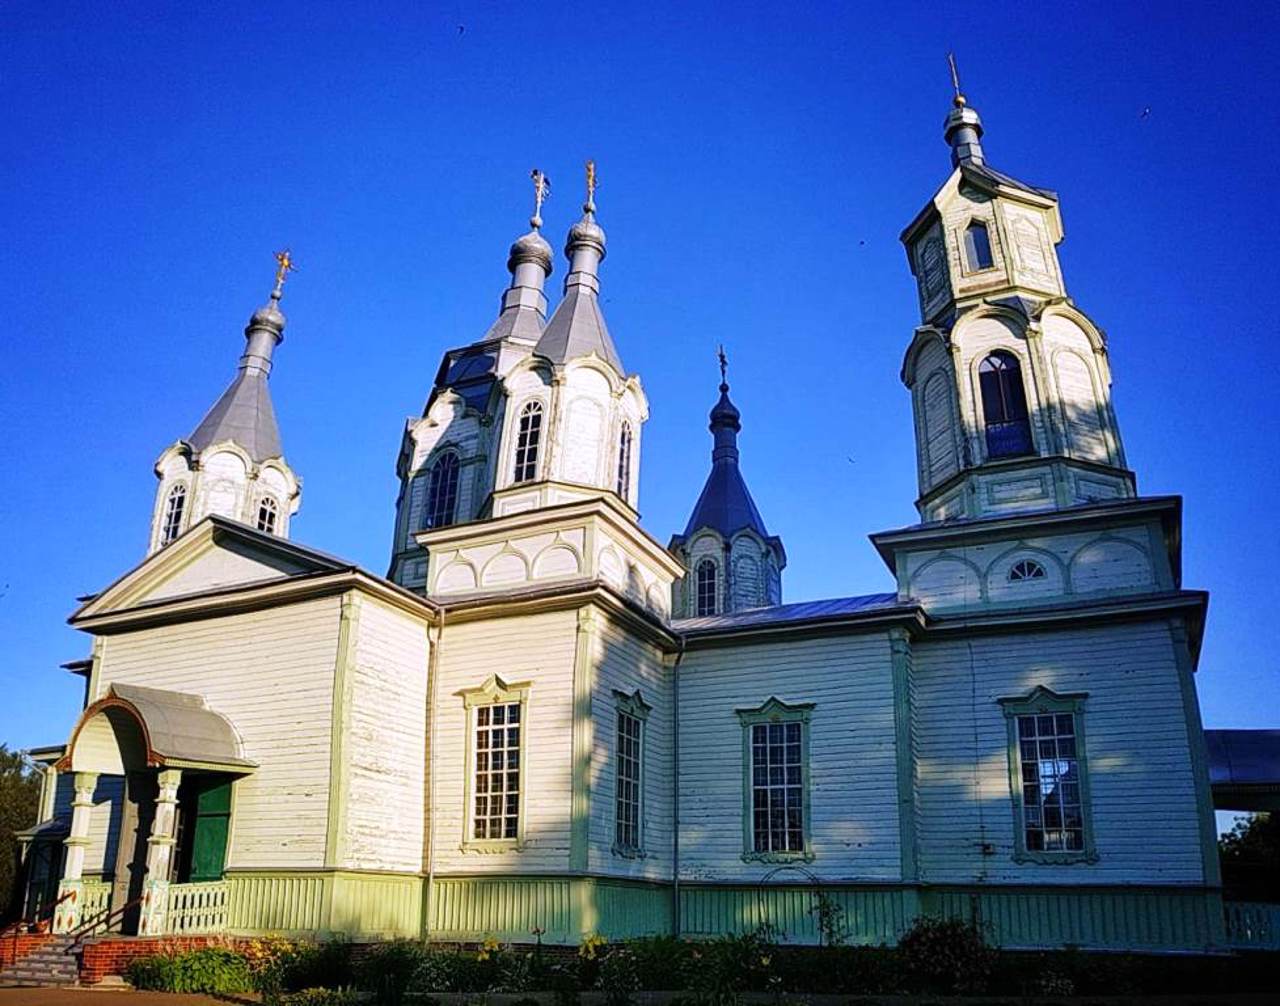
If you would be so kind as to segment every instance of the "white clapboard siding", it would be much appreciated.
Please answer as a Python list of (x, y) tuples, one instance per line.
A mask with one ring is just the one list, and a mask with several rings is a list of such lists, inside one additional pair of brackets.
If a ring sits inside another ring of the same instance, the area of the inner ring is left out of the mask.
[(900, 877), (893, 691), (889, 640), (883, 633), (831, 639), (794, 640), (787, 643), (697, 650), (687, 653), (680, 669), (680, 861), (682, 878), (702, 880), (755, 880), (772, 868), (769, 864), (743, 862), (743, 731), (736, 709), (757, 708), (773, 695), (787, 703), (813, 703), (809, 745), (811, 846), (816, 857), (807, 867), (823, 880), (888, 880)]
[[(1197, 809), (1178, 674), (1168, 628), (1160, 622), (915, 645), (913, 652), (918, 770), (920, 869), (924, 881), (944, 883), (991, 882), (1048, 883), (1196, 883), (1202, 880)], [(1085, 731), (1092, 800), (1090, 808), (1099, 861), (1062, 866), (1013, 862), (1013, 809), (1009, 777), (1007, 724), (998, 698), (1025, 695), (1040, 684), (1061, 693), (1086, 692)], [(982, 843), (990, 843), (991, 855), (983, 855)]]
[(339, 620), (339, 599), (327, 598), (270, 609), (130, 632), (108, 638), (102, 656), (99, 694), (116, 681), (204, 696), (208, 706), (230, 720), (243, 740), (245, 755), (260, 767), (235, 783), (229, 866), (296, 868), (323, 865), (328, 806), (332, 698)]
[[(97, 780), (92, 798), (93, 804), (89, 818), (88, 843), (83, 869), (86, 874), (115, 874), (119, 837), (119, 827), (123, 808), (124, 776), (101, 775)], [(71, 783), (73, 775), (62, 776), (68, 781), (67, 805), (64, 819), (69, 823), (71, 818), (70, 800), (73, 795)]]
[[(670, 682), (657, 650), (612, 623), (602, 624), (596, 646), (597, 667), (592, 705), (594, 736), (591, 772), (590, 870), (618, 876), (670, 878), (672, 838), (672, 730)], [(641, 813), (643, 856), (639, 858), (622, 857), (613, 852), (615, 833), (617, 691), (631, 696), (638, 688), (644, 701), (652, 707), (643, 728)]]
[(1054, 355), (1062, 406), (1066, 414), (1067, 430), (1071, 453), (1075, 456), (1106, 463), (1109, 458), (1094, 386), (1094, 379), (1089, 366), (1076, 351), (1062, 350)]
[[(432, 827), (436, 872), (459, 872), (564, 871), (568, 866), (571, 806), (572, 687), (577, 625), (576, 612), (568, 611), (445, 626), (437, 668)], [(531, 682), (525, 720), (524, 803), (524, 849), (491, 853), (464, 852), (461, 848), (469, 817), (464, 806), (467, 744), (471, 743), (469, 724), (460, 691), (480, 687), (495, 674), (509, 684)]]
[(350, 705), (345, 718), (346, 732), (342, 739), (347, 784), (343, 866), (364, 869), (417, 871), (423, 868), (425, 741), (425, 718), (428, 646), (426, 621), (364, 597), (359, 600), (354, 664), (348, 668)]
[(282, 578), (287, 575), (305, 571), (302, 564), (285, 560), (278, 555), (244, 553), (221, 547), (213, 547), (186, 566), (169, 577), (137, 602), (211, 591), (217, 588)]

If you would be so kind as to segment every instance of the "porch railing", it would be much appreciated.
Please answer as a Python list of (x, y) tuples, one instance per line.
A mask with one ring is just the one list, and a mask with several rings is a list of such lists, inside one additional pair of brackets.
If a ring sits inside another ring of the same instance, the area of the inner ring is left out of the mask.
[(169, 887), (166, 930), (172, 934), (193, 934), (217, 932), (224, 930), (227, 924), (228, 886), (226, 880), (196, 883), (174, 884)]
[(110, 907), (113, 886), (110, 882), (95, 880), (84, 880), (83, 884), (79, 918), (84, 922), (96, 919), (102, 919), (101, 928), (106, 929), (106, 916)]
[(1224, 903), (1227, 942), (1233, 949), (1280, 950), (1280, 904), (1270, 903), (1242, 902), (1228, 901)]

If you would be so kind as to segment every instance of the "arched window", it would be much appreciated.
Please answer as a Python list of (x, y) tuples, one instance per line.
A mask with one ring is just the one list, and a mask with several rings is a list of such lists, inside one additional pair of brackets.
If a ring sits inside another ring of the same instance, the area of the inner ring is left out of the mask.
[(1007, 351), (997, 350), (984, 359), (979, 368), (979, 379), (984, 417), (988, 458), (1016, 456), (1031, 453), (1033, 448), (1023, 383), (1017, 358)]
[(618, 495), (626, 502), (629, 498), (631, 479), (631, 466), (633, 435), (631, 427), (629, 423), (624, 422), (621, 428), (619, 444), (616, 489)]
[(423, 516), (423, 528), (435, 528), (447, 525), (454, 521), (458, 490), (460, 464), (456, 453), (449, 451), (440, 456), (431, 469), (428, 484), (427, 498)]
[(991, 268), (994, 264), (988, 227), (986, 223), (975, 220), (970, 223), (966, 229), (964, 239), (966, 261), (969, 271), (974, 272)]
[(696, 616), (715, 615), (717, 610), (717, 586), (718, 574), (717, 567), (714, 561), (710, 559), (704, 559), (697, 564), (696, 571)]
[(166, 545), (174, 540), (181, 532), (187, 492), (185, 485), (179, 483), (171, 489), (166, 500), (162, 532), (161, 544)]
[(270, 534), (276, 534), (279, 510), (277, 502), (273, 497), (264, 496), (259, 503), (256, 526), (258, 530)]
[(543, 411), (542, 403), (533, 401), (524, 406), (520, 414), (513, 477), (515, 483), (530, 481), (537, 477), (537, 472)]
[(1034, 579), (1042, 579), (1046, 577), (1045, 569), (1039, 562), (1028, 559), (1017, 561), (1011, 568), (1008, 576), (1009, 582), (1016, 582)]

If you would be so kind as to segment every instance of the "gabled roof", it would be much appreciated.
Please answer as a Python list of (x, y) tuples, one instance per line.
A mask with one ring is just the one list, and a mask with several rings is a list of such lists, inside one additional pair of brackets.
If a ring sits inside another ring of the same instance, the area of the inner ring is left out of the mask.
[(217, 442), (232, 440), (246, 451), (255, 463), (283, 455), (279, 431), (265, 375), (260, 372), (242, 369), (189, 437), (188, 442), (198, 452)]
[(561, 364), (593, 353), (605, 360), (621, 375), (627, 374), (605, 323), (596, 295), (581, 285), (570, 287), (547, 323), (533, 352), (556, 364)]
[(960, 170), (964, 176), (972, 181), (981, 181), (991, 185), (1002, 186), (1017, 189), (1030, 194), (1057, 201), (1059, 195), (1053, 190), (1033, 186), (995, 169), (984, 163), (971, 163), (963, 164)]

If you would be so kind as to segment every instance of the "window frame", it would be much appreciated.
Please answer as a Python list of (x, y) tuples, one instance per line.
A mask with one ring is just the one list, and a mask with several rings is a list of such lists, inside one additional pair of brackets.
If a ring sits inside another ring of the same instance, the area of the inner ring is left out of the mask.
[[(720, 568), (716, 560), (708, 556), (704, 556), (695, 564), (693, 581), (693, 611), (694, 617), (712, 617), (720, 613), (719, 595), (720, 591)], [(702, 573), (704, 569), (709, 567), (712, 573), (711, 586), (711, 602), (709, 611), (703, 611), (702, 598)]]
[(624, 420), (621, 425), (619, 435), (616, 478), (615, 487), (616, 494), (625, 502), (629, 503), (632, 477), (631, 471), (634, 435), (632, 427), (629, 421)]
[[(645, 833), (644, 824), (646, 773), (645, 768), (647, 748), (647, 720), (652, 708), (644, 699), (639, 689), (630, 694), (615, 689), (614, 720), (614, 838), (611, 851), (615, 855), (625, 858), (645, 858)], [(620, 821), (618, 815), (619, 792), (622, 778), (619, 770), (621, 766), (619, 721), (624, 715), (637, 721), (639, 725), (638, 736), (636, 818), (636, 845), (629, 845), (619, 840), (618, 833)]]
[[(465, 773), (462, 841), (459, 847), (462, 851), (489, 853), (520, 850), (524, 848), (526, 824), (527, 788), (529, 777), (527, 769), (530, 682), (507, 683), (497, 675), (492, 675), (481, 686), (456, 692), (463, 702), (465, 721)], [(475, 789), (477, 710), (481, 708), (518, 703), (520, 710), (521, 731), (517, 751), (519, 755), (519, 782), (516, 837), (476, 838), (474, 809)]]
[[(743, 847), (741, 858), (745, 862), (776, 863), (812, 862), (815, 857), (812, 847), (810, 765), (810, 732), (814, 703), (789, 704), (772, 695), (760, 707), (735, 709), (742, 733), (742, 784), (743, 792), (742, 815)], [(799, 723), (801, 740), (801, 816), (802, 838), (800, 850), (779, 850), (759, 851), (755, 849), (753, 757), (752, 733), (755, 726), (776, 724)]]
[(1009, 568), (1006, 579), (1011, 583), (1020, 583), (1035, 580), (1044, 580), (1048, 578), (1048, 573), (1043, 563), (1033, 558), (1024, 557), (1016, 560)]
[[(998, 268), (994, 254), (995, 245), (992, 237), (993, 221), (976, 216), (969, 218), (960, 234), (961, 253), (965, 276), (971, 276), (993, 271)], [(977, 228), (981, 228), (985, 235), (989, 264), (982, 265), (975, 263), (976, 255), (971, 257), (972, 245), (969, 238), (970, 232)]]
[[(1089, 778), (1085, 721), (1087, 692), (1057, 693), (1044, 686), (1038, 686), (1026, 695), (998, 699), (1007, 722), (1010, 797), (1013, 811), (1014, 838), (1012, 859), (1016, 862), (1049, 865), (1097, 862), (1099, 858), (1093, 832), (1093, 814)], [(1027, 848), (1023, 795), (1022, 762), (1017, 723), (1021, 716), (1068, 714), (1072, 716), (1076, 751), (1076, 763), (1079, 778), (1083, 849), (1078, 850), (1031, 850)]]
[[(270, 495), (263, 495), (258, 502), (258, 508), (255, 521), (255, 529), (262, 533), (274, 535), (278, 534), (281, 513), (279, 504), (275, 497)], [(270, 516), (270, 527), (263, 527), (263, 514), (265, 510)]]
[[(460, 486), (461, 460), (456, 450), (451, 448), (440, 452), (426, 471), (426, 484), (419, 523), (422, 530), (430, 530), (451, 525), (456, 522)], [(447, 464), (452, 464), (452, 487), (448, 494), (450, 505), (443, 519), (438, 521), (434, 520), (436, 508), (436, 491), (444, 492), (444, 488), (438, 480), (444, 477), (442, 467)]]
[[(976, 384), (976, 398), (981, 411), (983, 447), (986, 461), (995, 461), (1031, 457), (1037, 454), (1038, 449), (1032, 422), (1032, 408), (1024, 375), (1029, 372), (1029, 361), (1024, 360), (1020, 354), (1003, 346), (996, 346), (975, 359), (972, 373)], [(1000, 417), (994, 416), (988, 408), (987, 393), (983, 378), (988, 374), (992, 376), (999, 401)], [(1021, 433), (1018, 449), (993, 450), (993, 439), (996, 443), (1016, 426)], [(1022, 415), (1015, 415), (1019, 403)]]
[[(181, 536), (186, 515), (188, 498), (190, 494), (187, 485), (183, 482), (177, 482), (171, 486), (166, 494), (160, 525), (160, 546), (167, 546)], [(175, 500), (179, 501), (175, 508)], [(176, 508), (176, 514), (171, 512)]]
[[(541, 445), (545, 430), (546, 407), (540, 399), (534, 398), (525, 402), (517, 413), (514, 428), (514, 438), (511, 473), (511, 485), (521, 485), (538, 481), (542, 456)], [(524, 427), (525, 418), (537, 415), (537, 434), (532, 443), (532, 460), (525, 455), (530, 449), (528, 445), (520, 442), (525, 435)], [(523, 477), (521, 473), (526, 470), (531, 470), (531, 474)]]

